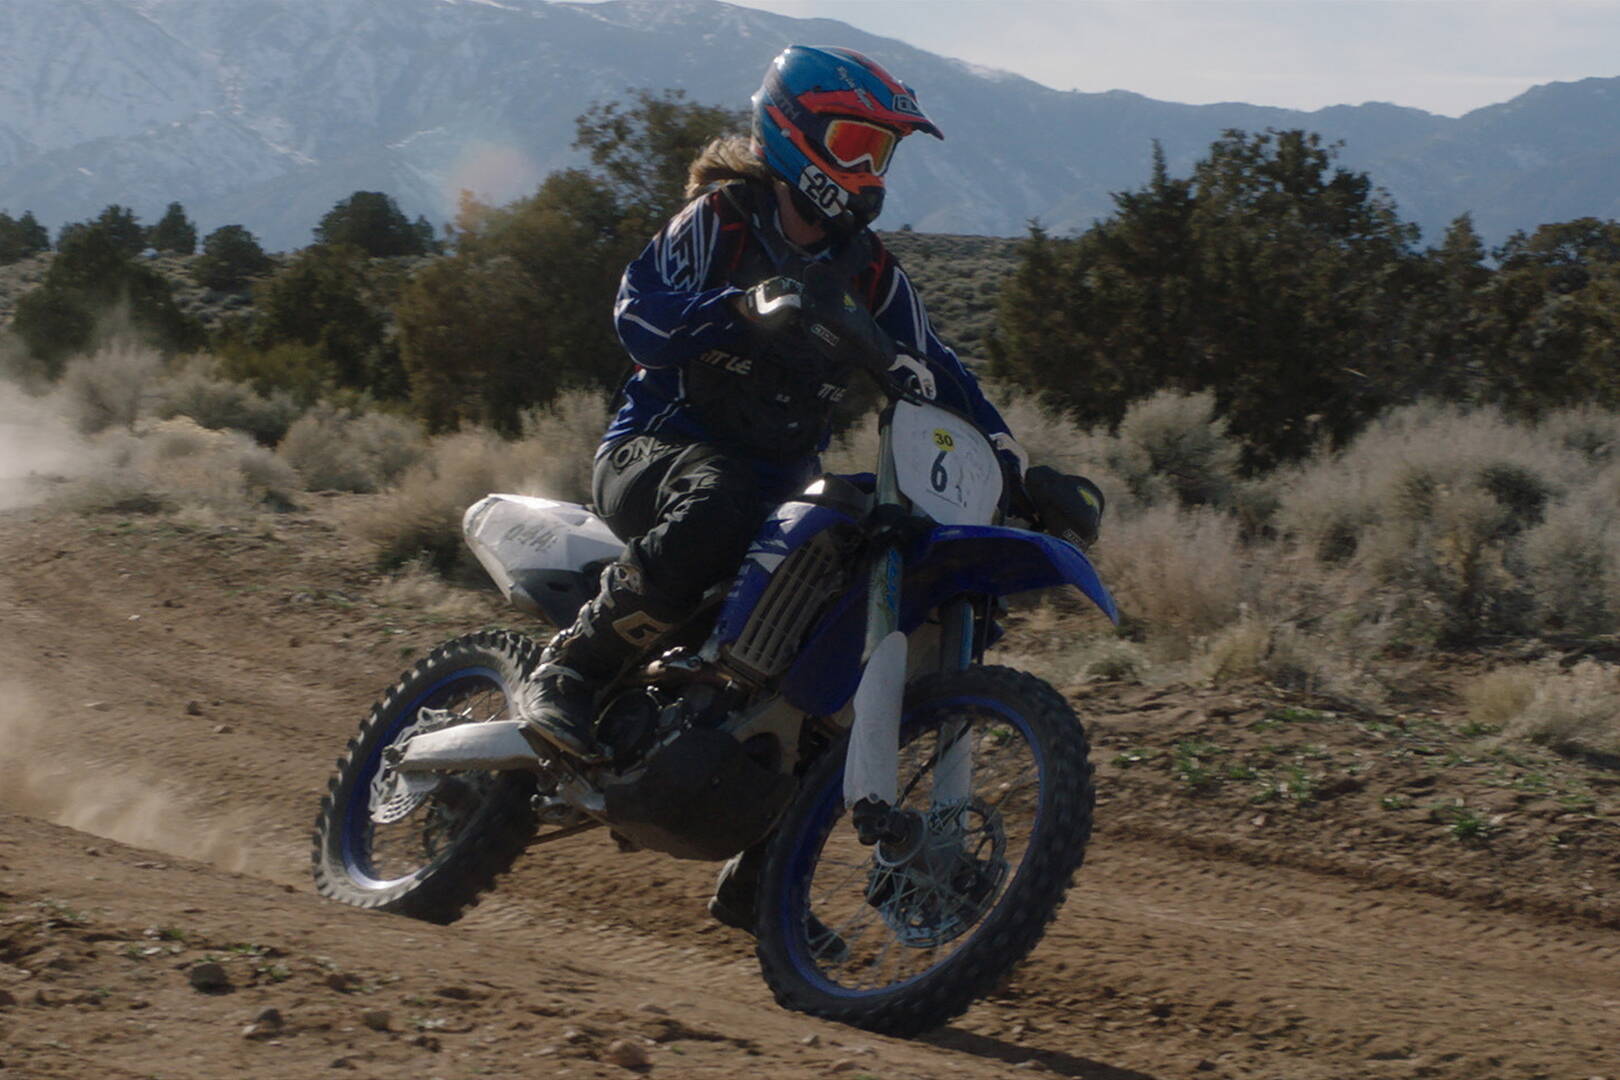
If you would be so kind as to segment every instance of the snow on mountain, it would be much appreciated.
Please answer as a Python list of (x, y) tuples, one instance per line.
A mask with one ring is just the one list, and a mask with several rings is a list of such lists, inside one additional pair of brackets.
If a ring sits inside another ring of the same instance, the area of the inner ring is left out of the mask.
[[(498, 202), (526, 194), (547, 171), (579, 161), (571, 146), (575, 116), (632, 88), (683, 88), (693, 100), (741, 107), (773, 54), (792, 41), (846, 45), (865, 51), (909, 81), (949, 138), (909, 142), (893, 175), (885, 224), (934, 231), (1016, 234), (1032, 216), (1057, 229), (1078, 229), (1113, 209), (1109, 193), (1145, 182), (1154, 139), (1162, 142), (1172, 171), (1184, 171), (1225, 128), (1307, 127), (1346, 141), (1345, 163), (1369, 171), (1433, 237), (1454, 214), (1473, 209), (1487, 237), (1550, 219), (1529, 214), (1600, 212), (1613, 202), (1606, 164), (1620, 147), (1610, 98), (1620, 80), (1591, 80), (1554, 93), (1545, 88), (1458, 120), (1377, 104), (1302, 112), (1245, 105), (1180, 106), (1121, 91), (1099, 94), (1059, 92), (1014, 75), (941, 57), (828, 20), (799, 20), (710, 0), (615, 0), (595, 5), (522, 0), (6, 0), (0, 7), (0, 210), (32, 210), (49, 225), (90, 217), (117, 201), (152, 221), (172, 199), (182, 202), (205, 232), (226, 223), (244, 223), (273, 248), (302, 247), (323, 211), (358, 188), (389, 191), (408, 213), (448, 219), (463, 188)], [(1556, 175), (1556, 193), (1534, 181)]]

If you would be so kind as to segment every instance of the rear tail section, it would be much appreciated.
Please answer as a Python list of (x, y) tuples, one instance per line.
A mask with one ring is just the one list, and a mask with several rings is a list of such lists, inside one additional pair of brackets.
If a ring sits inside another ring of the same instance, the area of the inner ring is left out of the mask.
[(595, 594), (601, 568), (619, 558), (625, 547), (600, 518), (581, 505), (538, 497), (493, 493), (468, 508), (463, 519), (463, 531), (470, 549), (509, 601), (523, 611), (543, 617), (560, 628), (571, 624), (582, 605)]

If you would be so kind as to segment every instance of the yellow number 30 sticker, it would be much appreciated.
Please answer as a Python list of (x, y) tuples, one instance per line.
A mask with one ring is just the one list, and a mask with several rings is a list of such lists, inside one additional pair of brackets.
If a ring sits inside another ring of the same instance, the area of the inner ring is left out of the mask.
[(954, 441), (951, 434), (947, 431), (943, 429), (935, 429), (933, 432), (933, 440), (937, 448), (943, 451), (948, 452), (954, 449)]

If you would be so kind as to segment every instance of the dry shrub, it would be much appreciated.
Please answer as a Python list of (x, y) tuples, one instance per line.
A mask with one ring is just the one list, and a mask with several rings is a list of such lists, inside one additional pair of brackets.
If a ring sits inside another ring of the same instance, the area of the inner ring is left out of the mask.
[(1065, 590), (1026, 593), (1013, 598), (1007, 637), (997, 645), (993, 662), (1029, 671), (1060, 689), (1090, 680), (1142, 681), (1153, 665), (1147, 651), (1142, 645), (1119, 638), (1087, 601), (1080, 600), (1077, 594)]
[(1279, 687), (1334, 698), (1363, 709), (1374, 705), (1388, 696), (1384, 685), (1368, 667), (1373, 651), (1359, 646), (1354, 635), (1342, 635), (1330, 629), (1312, 632), (1285, 618), (1253, 610), (1246, 605), (1238, 620), (1199, 643), (1199, 651), (1191, 666), (1192, 676), (1216, 686), (1259, 678)]
[(1534, 584), (1541, 627), (1554, 632), (1593, 635), (1612, 633), (1620, 628), (1620, 530), (1620, 464), (1608, 470), (1605, 482), (1592, 485), (1568, 501), (1550, 508), (1543, 522), (1524, 536), (1523, 548), (1528, 577)]
[(1551, 413), (1543, 419), (1538, 429), (1556, 445), (1579, 454), (1592, 465), (1605, 465), (1615, 460), (1616, 450), (1620, 448), (1620, 413), (1589, 406), (1582, 406)]
[(1265, 670), (1265, 662), (1271, 651), (1275, 628), (1244, 610), (1237, 621), (1217, 631), (1202, 643), (1192, 669), (1198, 679), (1217, 686), (1262, 676)]
[(1184, 506), (1227, 505), (1236, 476), (1241, 447), (1228, 433), (1225, 421), (1217, 417), (1214, 394), (1206, 391), (1193, 394), (1165, 391), (1130, 406), (1119, 426), (1117, 440), (1104, 459), (1141, 502), (1151, 505), (1173, 500)]
[(163, 371), (163, 359), (156, 350), (130, 341), (118, 340), (104, 345), (92, 355), (79, 357), (69, 362), (58, 385), (78, 429), (85, 434), (93, 434), (113, 427), (132, 428), (158, 396), (158, 383)]
[[(1274, 521), (1281, 535), (1323, 565), (1346, 567), (1394, 596), (1393, 612), (1410, 640), (1465, 643), (1485, 637), (1526, 633), (1539, 624), (1536, 597), (1542, 584), (1532, 579), (1526, 539), (1594, 477), (1590, 458), (1545, 430), (1509, 421), (1491, 409), (1468, 411), (1432, 403), (1395, 410), (1373, 425), (1341, 453), (1309, 462), (1279, 477), (1273, 486), (1280, 502)], [(1549, 551), (1557, 546), (1550, 535), (1543, 544)]]
[(108, 432), (92, 446), (104, 464), (90, 476), (67, 485), (57, 501), (70, 508), (85, 511), (155, 512), (203, 509), (230, 516), (266, 509), (279, 510), (291, 508), (293, 493), (300, 489), (296, 475), (286, 464), (241, 432), (210, 431), (183, 417), (137, 427), (135, 432)]
[(329, 490), (368, 493), (390, 486), (424, 454), (426, 446), (421, 425), (407, 418), (383, 413), (355, 413), (320, 404), (294, 422), (277, 448), (277, 453), (296, 470), (308, 490)]
[(377, 587), (372, 596), (381, 603), (463, 624), (472, 622), (488, 614), (490, 599), (488, 593), (474, 592), (448, 584), (425, 562), (420, 560), (407, 564)]
[(593, 454), (606, 424), (606, 405), (596, 393), (572, 390), (561, 395), (553, 407), (526, 415), (522, 438), (508, 441), (485, 429), (455, 433), (433, 441), (422, 459), (404, 473), (397, 488), (381, 497), (354, 517), (356, 531), (377, 547), (379, 564), (392, 569), (421, 559), (439, 573), (476, 581), (481, 572), (463, 544), (461, 521), (467, 507), (491, 492), (541, 495), (581, 503), (588, 501)]
[(1586, 471), (1581, 458), (1488, 408), (1471, 411), (1430, 403), (1396, 409), (1370, 426), (1341, 453), (1318, 458), (1279, 477), (1277, 525), (1285, 533), (1301, 541), (1323, 561), (1342, 561), (1354, 555), (1370, 532), (1389, 522), (1418, 523), (1433, 520), (1440, 496), (1463, 489), (1483, 491), (1502, 506), (1508, 529), (1534, 526), (1551, 496)]
[(594, 455), (609, 420), (608, 400), (595, 391), (575, 389), (562, 392), (549, 406), (525, 413), (522, 437), (514, 447), (520, 455), (514, 466), (526, 491), (572, 502), (587, 503), (591, 497)]
[(1032, 464), (1045, 464), (1066, 472), (1089, 473), (1095, 463), (1085, 459), (1084, 449), (1085, 435), (1062, 410), (1044, 402), (1038, 397), (1008, 384), (987, 383), (983, 388), (986, 396), (997, 408), (1011, 432), (1027, 452)]
[(1078, 656), (1078, 667), (1086, 678), (1109, 681), (1140, 682), (1152, 666), (1145, 649), (1135, 643), (1115, 637), (1107, 637), (1091, 640)]
[(1524, 715), (1534, 700), (1545, 673), (1530, 664), (1497, 668), (1473, 680), (1463, 688), (1462, 695), (1470, 719), (1480, 726), (1497, 731), (1504, 730)]
[(165, 381), (152, 414), (164, 420), (184, 415), (206, 429), (244, 431), (262, 445), (273, 447), (282, 440), (302, 410), (291, 396), (279, 390), (267, 397), (258, 393), (248, 384), (219, 376), (215, 360), (199, 357), (180, 369)]
[(1009, 650), (996, 654), (992, 662), (1011, 666), (1029, 672), (1061, 690), (1089, 681), (1117, 681), (1137, 683), (1143, 682), (1153, 665), (1145, 646), (1110, 635), (1079, 638), (1066, 638), (1060, 643), (1049, 646)]
[(1159, 653), (1171, 659), (1184, 659), (1192, 653), (1194, 641), (1226, 626), (1237, 618), (1250, 584), (1235, 521), (1208, 509), (1187, 510), (1172, 505), (1151, 507), (1132, 520), (1116, 523), (1093, 552), (1101, 574), (1117, 598), (1125, 625)]
[(1462, 644), (1492, 636), (1521, 634), (1530, 629), (1534, 600), (1515, 561), (1517, 546), (1506, 542), (1515, 526), (1503, 506), (1486, 492), (1465, 488), (1436, 491), (1422, 517), (1395, 517), (1370, 535), (1360, 561), (1381, 582), (1395, 588), (1403, 601), (1397, 615), (1416, 636), (1446, 644)]
[(1586, 659), (1565, 672), (1552, 662), (1498, 670), (1480, 678), (1464, 692), (1474, 719), (1502, 729), (1503, 738), (1527, 739), (1567, 755), (1620, 766), (1620, 668)]

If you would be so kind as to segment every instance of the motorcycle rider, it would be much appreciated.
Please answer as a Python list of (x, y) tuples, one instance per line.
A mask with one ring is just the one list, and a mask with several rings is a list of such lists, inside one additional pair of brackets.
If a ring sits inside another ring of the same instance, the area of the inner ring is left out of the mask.
[(813, 266), (834, 274), (894, 340), (910, 373), (942, 403), (969, 414), (993, 439), (1014, 478), (1024, 469), (1023, 453), (969, 371), (935, 334), (907, 275), (868, 227), (882, 209), (886, 172), (899, 139), (918, 130), (943, 139), (910, 90), (876, 63), (853, 50), (793, 45), (775, 58), (753, 100), (752, 137), (712, 142), (690, 167), (686, 206), (625, 270), (614, 309), (618, 335), (637, 366), (596, 455), (592, 496), (598, 513), (628, 547), (622, 559), (605, 570), (598, 595), (551, 641), (518, 698), (526, 730), (579, 761), (599, 757), (594, 731), (595, 696), (620, 672), (652, 650), (712, 586), (733, 574), (769, 511), (814, 478), (834, 409), (854, 378), (792, 331), (802, 276)]
[[(796, 323), (803, 280), (819, 272), (866, 309), (897, 345), (901, 368), (925, 394), (970, 416), (992, 438), (1013, 486), (1021, 486), (1025, 456), (971, 374), (937, 336), (907, 275), (868, 227), (882, 209), (886, 173), (899, 140), (919, 130), (943, 139), (910, 90), (872, 60), (852, 50), (793, 45), (775, 58), (753, 100), (752, 137), (715, 140), (688, 170), (687, 205), (625, 270), (614, 309), (618, 335), (637, 366), (596, 455), (592, 493), (597, 512), (628, 548), (603, 574), (599, 592), (549, 644), (517, 697), (526, 732), (578, 761), (600, 760), (594, 729), (596, 697), (622, 670), (651, 653), (711, 587), (733, 575), (769, 512), (815, 477), (835, 406), (846, 394), (856, 372), (816, 348)], [(722, 871), (708, 911), (723, 923), (752, 932), (763, 841), (733, 858)], [(1090, 483), (1039, 468), (1030, 471), (1031, 489), (1047, 489), (1078, 543), (1092, 539), (1102, 499)], [(811, 916), (809, 931), (819, 955), (836, 959), (843, 941)]]

